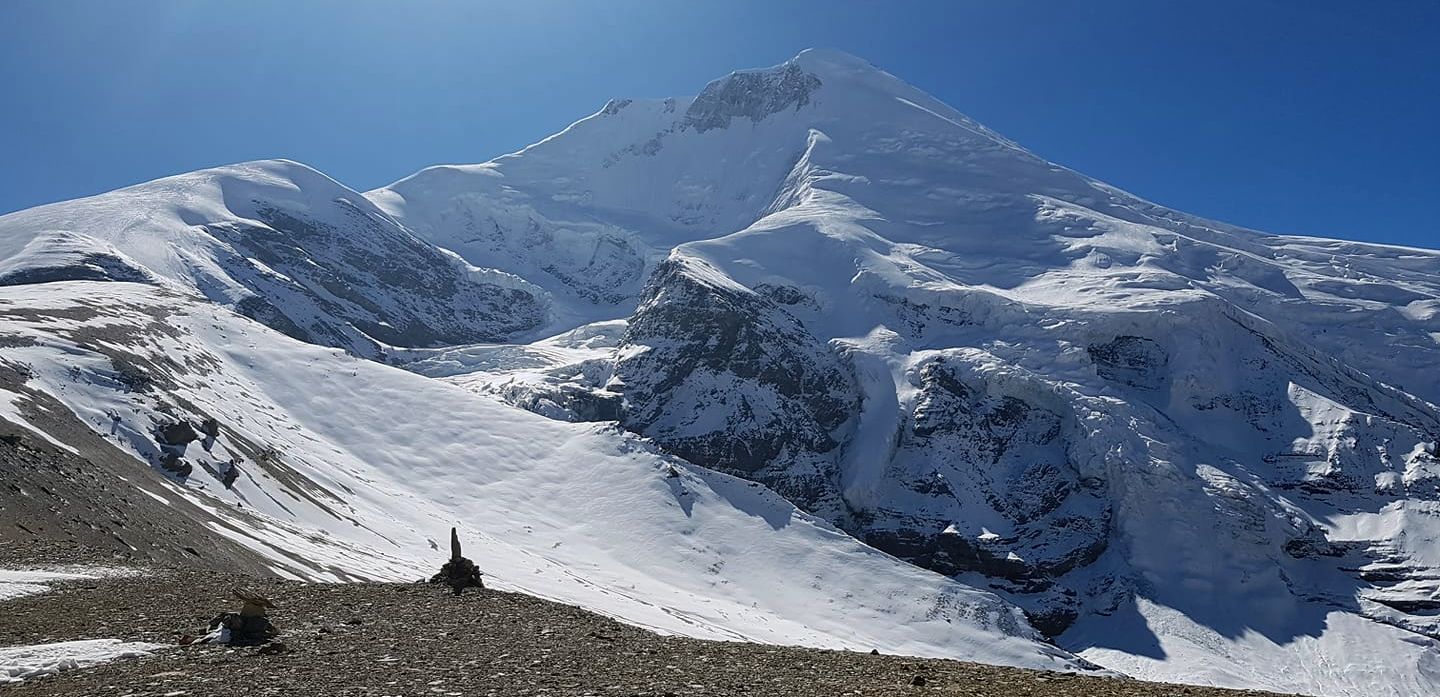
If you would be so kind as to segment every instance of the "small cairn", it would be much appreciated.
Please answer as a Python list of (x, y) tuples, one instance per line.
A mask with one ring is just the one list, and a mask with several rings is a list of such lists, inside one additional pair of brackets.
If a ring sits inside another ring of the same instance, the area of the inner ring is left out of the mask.
[(243, 604), (239, 612), (223, 612), (209, 623), (209, 634), (201, 641), (241, 646), (265, 644), (280, 633), (267, 617), (267, 610), (276, 608), (273, 603), (260, 595), (236, 587), (232, 592)]
[(442, 566), (441, 570), (430, 579), (430, 583), (442, 583), (451, 587), (454, 595), (459, 596), (468, 588), (484, 588), (481, 578), (482, 574), (474, 562), (463, 556), (456, 528), (452, 527), (451, 532), (451, 558)]

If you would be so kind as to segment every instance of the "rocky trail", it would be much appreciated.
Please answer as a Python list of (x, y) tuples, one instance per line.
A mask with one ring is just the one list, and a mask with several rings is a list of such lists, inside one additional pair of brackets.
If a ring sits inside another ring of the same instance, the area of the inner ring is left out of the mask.
[[(156, 570), (140, 576), (55, 583), (50, 592), (0, 603), (0, 646), (105, 638), (175, 644), (183, 635), (201, 635), (208, 619), (237, 605), (230, 588), (239, 585), (268, 597), (278, 606), (270, 615), (283, 633), (269, 647), (175, 646), (150, 656), (18, 683), (4, 688), (8, 694), (81, 696), (278, 695), (653, 695), (957, 695), (1005, 697), (1201, 697), (1258, 693), (1033, 671), (953, 661), (666, 637), (569, 606), (515, 593), (484, 589), (453, 598), (447, 589), (427, 584), (318, 584), (190, 570)], [(0, 560), (14, 567), (36, 562), (34, 554), (17, 555), (12, 547)]]

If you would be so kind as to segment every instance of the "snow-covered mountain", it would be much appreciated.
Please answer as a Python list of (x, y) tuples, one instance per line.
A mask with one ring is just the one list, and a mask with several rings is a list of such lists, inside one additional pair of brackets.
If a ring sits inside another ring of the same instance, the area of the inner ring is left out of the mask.
[(285, 160), (235, 165), (175, 176), (90, 198), (20, 211), (0, 220), (0, 286), (68, 280), (109, 280), (153, 283), (204, 297), (304, 341), (343, 348), (364, 356), (381, 356), (385, 346), (421, 346), (507, 339), (543, 325), (549, 318), (545, 292), (513, 275), (471, 266), (450, 253), (419, 241), (362, 196), (308, 167)]
[[(991, 662), (1058, 669), (1082, 667), (1084, 663), (1040, 641), (1018, 610), (988, 593), (899, 562), (852, 539), (755, 484), (687, 464), (609, 425), (563, 423), (495, 402), (461, 388), (322, 347), (306, 345), (197, 297), (136, 283), (53, 282), (0, 288), (5, 367), (17, 367), (23, 378), (0, 388), (0, 415), (44, 435), (63, 409), (117, 446), (163, 468), (166, 454), (179, 452), (189, 475), (160, 479), (132, 475), (138, 493), (172, 505), (191, 504), (209, 511), (212, 531), (260, 552), (277, 574), (327, 580), (376, 579), (409, 580), (429, 575), (448, 554), (447, 528), (460, 525), (468, 554), (481, 562), (491, 585), (573, 603), (655, 629), (704, 637), (947, 656), (970, 653)], [(218, 426), (181, 444), (164, 430), (181, 419)], [(55, 447), (89, 453), (56, 438)]]
[[(1080, 666), (1074, 655), (1137, 677), (1334, 695), (1429, 695), (1440, 689), (1440, 503), (1440, 251), (1268, 235), (1168, 210), (1039, 158), (893, 76), (845, 53), (810, 50), (777, 67), (733, 73), (689, 98), (615, 101), (551, 138), (486, 164), (433, 167), (363, 196), (295, 163), (256, 163), (195, 173), (0, 218), (0, 277), (6, 361), (25, 365), (0, 416), (46, 431), (39, 404), (59, 403), (128, 451), (180, 473), (179, 457), (199, 463), (163, 491), (214, 510), (216, 530), (261, 552), (287, 573), (332, 577), (415, 574), (426, 538), (458, 518), (475, 529), (486, 565), (505, 583), (670, 631), (965, 657), (1026, 665)], [(217, 421), (221, 434), (176, 453), (154, 429), (180, 419)], [(235, 455), (242, 477), (223, 486)]]

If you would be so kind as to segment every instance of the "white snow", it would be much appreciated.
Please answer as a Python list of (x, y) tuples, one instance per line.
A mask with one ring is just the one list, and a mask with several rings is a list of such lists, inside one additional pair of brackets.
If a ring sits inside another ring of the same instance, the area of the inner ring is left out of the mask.
[(22, 405), (26, 400), (25, 396), (0, 388), (0, 418), (8, 421), (24, 428), (28, 431), (37, 435), (51, 444), (72, 452), (76, 452), (74, 447), (60, 441), (41, 429), (34, 428), (29, 422), (22, 411)]
[[(1069, 528), (1022, 537), (1019, 517), (984, 491), (1020, 479), (1034, 462), (1055, 464), (1074, 480), (1060, 515), (1103, 524), (1105, 552), (1056, 580), (1077, 593), (1081, 618), (1058, 643), (1110, 668), (1151, 678), (1333, 695), (1416, 697), (1440, 692), (1434, 611), (1399, 612), (1384, 603), (1440, 598), (1440, 464), (1432, 454), (1440, 422), (1440, 251), (1268, 235), (1169, 210), (1044, 160), (866, 62), (834, 51), (807, 51), (785, 65), (716, 80), (699, 98), (617, 101), (542, 142), (485, 164), (432, 167), (362, 197), (295, 162), (249, 163), (0, 217), (0, 275), (83, 263), (97, 249), (177, 290), (227, 304), (250, 292), (215, 261), (226, 252), (200, 226), (251, 221), (258, 198), (318, 211), (338, 200), (464, 257), (472, 273), (543, 298), (548, 316), (524, 341), (392, 351), (415, 375), (292, 341), (216, 307), (133, 285), (69, 283), (0, 288), (0, 308), (58, 313), (47, 319), (6, 316), (3, 327), (38, 342), (5, 350), (37, 373), (27, 386), (53, 394), (100, 433), (111, 433), (109, 413), (125, 415), (113, 439), (142, 458), (154, 454), (147, 430), (162, 414), (148, 397), (115, 389), (109, 361), (66, 334), (98, 326), (145, 327), (157, 306), (181, 334), (148, 336), (127, 349), (213, 369), (175, 375), (178, 394), (278, 460), (246, 464), (233, 491), (199, 474), (173, 492), (214, 513), (213, 528), (272, 557), (277, 571), (307, 578), (415, 578), (437, 561), (428, 544), (459, 522), (468, 550), (499, 585), (587, 606), (637, 624), (683, 634), (950, 656), (1029, 666), (1068, 665), (992, 594), (918, 570), (866, 548), (756, 486), (676, 461), (610, 425), (558, 423), (499, 403), (496, 396), (563, 419), (571, 414), (541, 397), (556, 386), (592, 389), (607, 384), (626, 326), (650, 269), (672, 254), (714, 288), (789, 288), (800, 300), (783, 308), (855, 371), (864, 400), (836, 466), (845, 502), (866, 511), (901, 511), (1023, 563), (1070, 549), (1083, 537)], [(1002, 461), (955, 444), (907, 450), (923, 368), (944, 359), (986, 405), (1015, 399), (1053, 416), (1054, 434), (1031, 424)], [(730, 82), (793, 76), (798, 68), (820, 87), (763, 114), (783, 92), (716, 100)], [(1123, 337), (1150, 340), (1165, 360), (1102, 370), (1092, 352)], [(673, 398), (691, 429), (727, 423), (699, 379)], [(186, 458), (221, 462), (243, 447), (223, 438), (209, 454), (192, 445)], [(952, 493), (921, 496), (904, 483), (925, 476)], [(16, 420), (20, 396), (0, 393), (0, 417)], [(89, 320), (64, 316), (78, 305), (103, 311)], [(1391, 584), (1365, 582), (1364, 572), (1395, 575)], [(774, 409), (757, 389), (755, 409)], [(309, 568), (282, 551), (320, 561)]]
[[(99, 379), (110, 363), (65, 338), (66, 330), (99, 324), (139, 325), (147, 308), (163, 302), (176, 336), (152, 336), (127, 349), (212, 369), (171, 373), (180, 395), (253, 444), (277, 453), (267, 466), (244, 462), (241, 479), (228, 491), (198, 470), (185, 487), (171, 490), (215, 514), (212, 528), (271, 557), (276, 567), (312, 579), (370, 578), (407, 580), (425, 576), (444, 558), (430, 546), (458, 524), (467, 555), (479, 562), (493, 585), (576, 604), (643, 626), (693, 636), (973, 659), (1013, 665), (1063, 669), (1077, 665), (1067, 654), (1041, 642), (1016, 610), (988, 593), (916, 568), (870, 549), (756, 485), (657, 454), (647, 443), (605, 425), (561, 423), (501, 404), (463, 388), (291, 339), (211, 304), (158, 296), (153, 288), (135, 284), (74, 282), (0, 288), (0, 301), (38, 316), (83, 302), (102, 310), (94, 320), (52, 319), (8, 320), (5, 329), (37, 338), (37, 344), (13, 349), (36, 370), (31, 385), (56, 395), (86, 423), (110, 433), (110, 414), (122, 414), (116, 443), (143, 455), (149, 422), (160, 417), (150, 399)], [(224, 460), (241, 445), (227, 435), (205, 452), (194, 442), (185, 455), (193, 461)], [(297, 564), (296, 557), (316, 560), (314, 568)]]
[[(1335, 475), (1380, 485), (1374, 497), (1396, 496), (1433, 474), (1416, 448), (1437, 425), (1440, 373), (1436, 374), (1440, 252), (1261, 234), (1171, 211), (1038, 158), (948, 107), (855, 58), (820, 50), (793, 61), (822, 81), (807, 104), (704, 133), (685, 128), (686, 99), (669, 111), (649, 102), (591, 116), (543, 143), (484, 165), (428, 169), (368, 196), (420, 234), (476, 263), (511, 270), (546, 286), (583, 321), (623, 318), (632, 308), (576, 301), (574, 285), (550, 275), (558, 248), (577, 243), (576, 223), (626, 241), (564, 269), (567, 277), (654, 261), (673, 248), (714, 282), (801, 289), (808, 301), (785, 308), (853, 365), (865, 398), (839, 470), (847, 503), (913, 512), (990, 546), (1013, 534), (1012, 524), (967, 484), (993, 467), (896, 454), (896, 435), (913, 409), (913, 372), (936, 355), (964, 364), (993, 398), (1016, 397), (1059, 414), (1068, 447), (1036, 454), (1071, 462), (1083, 480), (1104, 482), (1114, 530), (1109, 557), (1070, 579), (1104, 613), (1112, 594), (1138, 592), (1141, 606), (1179, 607), (1192, 623), (1218, 634), (1143, 668), (1150, 677), (1340, 694), (1371, 694), (1365, 683), (1304, 665), (1341, 661), (1350, 641), (1407, 637), (1404, 630), (1360, 619), (1355, 584), (1336, 569), (1291, 559), (1280, 545), (1307, 529), (1362, 549), (1390, 549), (1436, 569), (1428, 504), (1343, 506), (1293, 490), (1296, 485)], [(1150, 393), (1100, 378), (1086, 349), (1127, 334), (1161, 340), (1171, 359)], [(1376, 653), (1375, 675), (1396, 674), (1392, 695), (1431, 694), (1440, 683), (1425, 667), (1434, 649), (1428, 638), (1410, 634), (1393, 663)], [(1273, 642), (1264, 660), (1284, 677), (1267, 682), (1239, 666), (1246, 624), (1273, 615)], [(890, 477), (928, 471), (951, 484), (956, 500), (920, 500), (896, 488)], [(1118, 670), (1142, 667), (1087, 647), (1080, 625), (1062, 643)], [(514, 374), (480, 367), (448, 379), (477, 388), (515, 379)], [(723, 423), (722, 415), (689, 416), (704, 395), (675, 394), (676, 413), (694, 424)], [(1255, 336), (1301, 358), (1302, 368), (1287, 366), (1257, 343)], [(1300, 621), (1328, 603), (1350, 608), (1319, 625)], [(1053, 532), (1032, 546), (1065, 549), (1066, 534)], [(1035, 550), (1001, 549), (1003, 558), (1029, 560)], [(636, 286), (613, 282), (604, 289), (633, 296)], [(743, 177), (715, 164), (746, 162)], [(1286, 452), (1316, 452), (1303, 463)], [(1177, 599), (1150, 589), (1179, 588)]]
[(897, 334), (883, 328), (877, 328), (876, 332), (863, 340), (837, 342), (854, 366), (862, 391), (862, 404), (855, 435), (848, 450), (843, 471), (842, 492), (848, 503), (860, 509), (876, 503), (873, 491), (881, 484), (900, 429), (901, 412), (897, 392), (903, 370), (893, 358), (896, 352), (890, 344), (900, 340)]
[(125, 642), (114, 639), (94, 639), (24, 646), (0, 646), (0, 683), (13, 683), (54, 674), (67, 670), (87, 668), (117, 660), (137, 658), (149, 655), (155, 650), (162, 649), (163, 645), (140, 642)]
[(8, 600), (29, 595), (39, 594), (48, 591), (48, 583), (56, 581), (85, 579), (130, 574), (130, 570), (125, 569), (86, 567), (82, 568), (48, 569), (14, 569), (0, 568), (0, 601)]
[(1440, 657), (1435, 642), (1406, 631), (1366, 620), (1348, 612), (1315, 610), (1316, 630), (1288, 637), (1251, 630), (1228, 636), (1196, 623), (1175, 610), (1143, 600), (1112, 618), (1086, 618), (1066, 637), (1094, 645), (1080, 652), (1084, 657), (1134, 677), (1153, 680), (1324, 696), (1339, 694), (1385, 696), (1432, 694), (1440, 671)]

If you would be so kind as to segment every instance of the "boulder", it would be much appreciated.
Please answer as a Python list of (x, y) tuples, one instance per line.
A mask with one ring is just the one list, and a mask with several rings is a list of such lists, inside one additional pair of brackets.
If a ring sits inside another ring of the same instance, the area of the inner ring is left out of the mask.
[(200, 435), (188, 421), (182, 420), (159, 426), (155, 429), (155, 439), (162, 445), (176, 447), (182, 447), (189, 443), (199, 439)]
[(189, 477), (193, 470), (193, 465), (187, 461), (183, 459), (176, 453), (172, 451), (167, 451), (162, 455), (161, 466), (165, 471), (170, 472), (181, 478)]
[(225, 463), (221, 466), (220, 480), (226, 489), (230, 489), (239, 476), (239, 466), (237, 461), (232, 461)]

